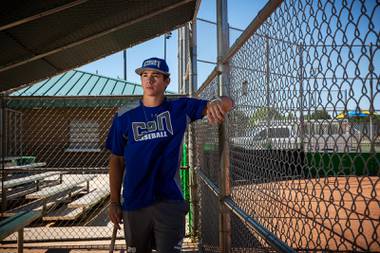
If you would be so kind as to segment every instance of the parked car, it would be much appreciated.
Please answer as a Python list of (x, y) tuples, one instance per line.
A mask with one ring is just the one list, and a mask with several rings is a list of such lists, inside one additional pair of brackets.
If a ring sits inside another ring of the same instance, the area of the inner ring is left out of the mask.
[(270, 149), (295, 149), (300, 148), (300, 140), (298, 132), (298, 125), (274, 125), (269, 127), (262, 126), (256, 129), (252, 129), (249, 134), (249, 130), (246, 135), (241, 137), (232, 137), (229, 142), (233, 145), (243, 147), (247, 149), (253, 150)]
[(231, 145), (250, 150), (264, 150), (268, 149), (279, 150), (291, 150), (302, 149), (307, 152), (324, 151), (328, 151), (343, 152), (349, 150), (355, 150), (358, 144), (361, 134), (359, 130), (350, 126), (346, 122), (315, 120), (313, 121), (306, 121), (302, 127), (297, 123), (291, 123), (285, 124), (282, 122), (274, 122), (268, 128), (268, 125), (263, 123), (247, 130), (239, 136), (231, 137), (230, 140)]

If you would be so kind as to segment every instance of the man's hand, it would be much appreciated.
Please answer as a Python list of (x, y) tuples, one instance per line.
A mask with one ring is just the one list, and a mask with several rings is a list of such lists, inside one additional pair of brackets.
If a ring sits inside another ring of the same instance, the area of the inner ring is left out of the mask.
[(124, 169), (124, 160), (123, 156), (118, 156), (111, 153), (110, 160), (109, 170), (110, 190), (110, 198), (111, 202), (109, 208), (109, 217), (112, 222), (120, 229), (120, 225), (122, 218), (122, 211), (120, 203), (120, 194)]
[(109, 217), (112, 222), (116, 225), (118, 229), (122, 229), (121, 228), (119, 224), (120, 224), (122, 220), (122, 212), (121, 205), (119, 203), (115, 203), (111, 202), (109, 208)]
[(211, 124), (219, 124), (223, 122), (224, 120), (225, 114), (233, 108), (234, 103), (232, 99), (228, 97), (222, 97), (215, 99), (208, 102), (206, 110), (206, 114), (208, 118), (208, 122)]

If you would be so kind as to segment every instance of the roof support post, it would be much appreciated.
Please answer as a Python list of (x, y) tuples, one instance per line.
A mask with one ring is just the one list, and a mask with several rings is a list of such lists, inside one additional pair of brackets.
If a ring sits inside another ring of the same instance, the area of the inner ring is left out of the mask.
[(179, 94), (183, 94), (184, 93), (183, 84), (183, 77), (182, 79), (183, 73), (183, 27), (180, 28), (179, 27), (177, 31), (178, 35), (178, 52), (177, 56), (178, 62), (178, 92)]
[(188, 23), (184, 26), (183, 48), (184, 48), (183, 54), (184, 66), (183, 80), (184, 84), (185, 92), (186, 95), (190, 95), (190, 63), (190, 31)]
[[(191, 124), (188, 129), (188, 143), (190, 179), (189, 182), (190, 194), (191, 208), (190, 212), (192, 216), (190, 220), (191, 236), (194, 241), (199, 235), (199, 206), (198, 189), (197, 172), (195, 169), (195, 141), (194, 126)], [(189, 65), (190, 63), (189, 72), (189, 95), (193, 97), (197, 88), (197, 52), (196, 23), (196, 19), (192, 19), (194, 20), (188, 24), (189, 30), (189, 47), (190, 51), (189, 56)]]
[[(228, 119), (226, 116), (224, 123), (219, 126), (219, 149), (221, 170), (219, 182), (220, 187), (219, 206), (220, 210), (219, 217), (219, 240), (221, 252), (226, 253), (231, 252), (231, 212), (224, 203), (225, 199), (230, 196), (231, 192), (230, 184), (229, 167), (230, 164), (229, 159), (229, 148), (227, 140), (228, 132), (227, 134), (228, 126)], [(218, 95), (221, 96), (228, 95), (228, 89), (229, 85), (228, 76), (228, 62), (223, 64), (223, 59), (229, 47), (229, 39), (227, 15), (227, 0), (217, 0), (216, 6), (217, 10), (217, 66), (219, 74), (218, 75)]]

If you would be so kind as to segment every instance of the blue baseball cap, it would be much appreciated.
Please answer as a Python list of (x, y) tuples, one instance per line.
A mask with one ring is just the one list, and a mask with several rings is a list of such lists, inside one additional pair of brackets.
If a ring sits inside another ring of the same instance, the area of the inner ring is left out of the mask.
[(141, 67), (136, 69), (135, 72), (139, 75), (140, 75), (146, 70), (153, 70), (161, 73), (167, 76), (170, 76), (169, 69), (167, 64), (165, 60), (160, 58), (152, 57), (154, 58), (150, 58), (143, 61), (143, 63)]

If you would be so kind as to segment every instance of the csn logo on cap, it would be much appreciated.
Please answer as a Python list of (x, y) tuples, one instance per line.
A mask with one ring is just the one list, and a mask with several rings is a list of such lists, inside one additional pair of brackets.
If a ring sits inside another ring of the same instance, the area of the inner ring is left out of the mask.
[(136, 69), (135, 72), (139, 75), (140, 75), (146, 70), (153, 70), (161, 73), (168, 76), (170, 75), (168, 66), (165, 60), (163, 59), (158, 58), (154, 57), (155, 58), (150, 58), (145, 60), (142, 65), (142, 67)]
[(153, 66), (157, 66), (157, 68), (160, 68), (160, 61), (156, 60), (146, 60), (145, 62), (144, 60), (143, 67), (148, 67), (149, 65)]

